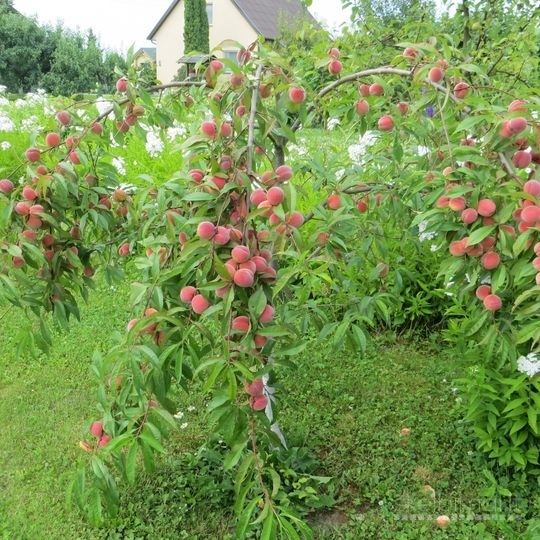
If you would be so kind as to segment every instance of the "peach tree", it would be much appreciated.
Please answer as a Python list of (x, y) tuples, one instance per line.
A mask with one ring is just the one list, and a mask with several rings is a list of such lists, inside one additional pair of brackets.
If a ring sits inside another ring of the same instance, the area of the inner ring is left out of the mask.
[[(135, 484), (139, 467), (154, 470), (156, 454), (164, 452), (167, 435), (176, 428), (174, 396), (197, 378), (207, 394), (208, 429), (225, 441), (223, 468), (234, 471), (238, 538), (257, 528), (263, 538), (310, 536), (310, 530), (288, 498), (274, 455), (288, 443), (278, 421), (280, 367), (291, 364), (307, 343), (304, 334), (315, 331), (319, 339), (363, 350), (371, 328), (398, 324), (420, 312), (429, 321), (436, 303), (443, 306), (447, 319), (446, 338), (472, 353), (493, 393), (466, 388), (467, 413), (481, 447), (502, 464), (533, 471), (538, 465), (538, 385), (534, 378), (540, 337), (538, 317), (540, 282), (540, 205), (538, 100), (532, 87), (520, 86), (515, 92), (477, 65), (463, 60), (449, 42), (402, 43), (389, 65), (358, 69), (354, 54), (344, 55), (330, 43), (315, 48), (316, 64), (331, 80), (320, 87), (311, 87), (284, 57), (262, 46), (239, 51), (238, 62), (212, 60), (200, 81), (145, 87), (132, 71), (117, 81), (117, 94), (108, 109), (84, 122), (80, 104), (58, 111), (31, 143), (19, 168), (0, 180), (2, 299), (39, 316), (34, 342), (45, 349), (51, 340), (42, 312), (49, 312), (61, 326), (79, 315), (78, 304), (101, 272), (110, 280), (131, 276), (133, 318), (126, 322), (125, 335), (104, 354), (95, 353), (93, 369), (101, 382), (98, 392), (99, 411), (80, 446), (90, 459), (74, 481), (72, 496), (96, 524), (119, 509), (119, 480)], [(181, 155), (182, 166), (170, 178), (155, 178), (149, 173), (124, 186), (111, 162), (127, 137), (145, 138), (148, 126), (168, 127), (180, 120), (189, 134), (173, 151)], [(323, 116), (335, 119), (337, 142), (319, 129), (316, 150), (306, 155), (300, 147), (302, 133), (310, 133)], [(440, 274), (421, 286), (429, 266), (440, 265)], [(347, 159), (346, 145), (356, 140), (355, 157)], [(425, 306), (414, 306), (420, 291), (424, 293)], [(507, 389), (500, 394), (494, 380)]]

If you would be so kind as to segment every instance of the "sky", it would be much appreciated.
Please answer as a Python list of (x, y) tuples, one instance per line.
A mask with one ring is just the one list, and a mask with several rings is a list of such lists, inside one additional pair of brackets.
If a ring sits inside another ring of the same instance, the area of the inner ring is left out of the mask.
[[(141, 47), (153, 45), (145, 39), (173, 0), (14, 0), (13, 6), (23, 14), (29, 16), (36, 15), (40, 24), (56, 25), (59, 20), (65, 28), (84, 31), (91, 28), (98, 37), (102, 47), (125, 53), (130, 46), (134, 45), (135, 50)], [(310, 12), (327, 27), (336, 27), (348, 18), (341, 5), (341, 0), (313, 0)]]

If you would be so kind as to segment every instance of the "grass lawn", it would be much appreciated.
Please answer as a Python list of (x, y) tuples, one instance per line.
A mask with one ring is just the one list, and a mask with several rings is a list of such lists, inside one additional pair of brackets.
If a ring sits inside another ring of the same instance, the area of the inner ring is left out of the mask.
[[(456, 398), (450, 381), (462, 374), (463, 364), (450, 351), (441, 352), (440, 343), (414, 339), (404, 340), (388, 337), (377, 337), (365, 357), (311, 347), (297, 359), (298, 369), (283, 369), (279, 372), (283, 428), (298, 465), (311, 467), (315, 474), (334, 478), (327, 487), (336, 504), (308, 515), (317, 538), (326, 539), (539, 538), (518, 533), (526, 528), (525, 521), (538, 514), (538, 489), (515, 488), (513, 499), (481, 495), (489, 485), (481, 458), (465, 438), (460, 420), (451, 414)], [(123, 331), (128, 315), (128, 291), (103, 285), (93, 294), (89, 306), (83, 309), (81, 323), (74, 323), (69, 333), (58, 334), (50, 357), (17, 357), (13, 336), (25, 320), (15, 309), (6, 313), (2, 321), (0, 387), (0, 531), (5, 539), (130, 538), (177, 539), (232, 538), (232, 476), (219, 468), (219, 447), (212, 443), (198, 450), (205, 441), (204, 397), (198, 392), (180, 397), (178, 409), (185, 413), (155, 476), (142, 476), (136, 488), (125, 489), (121, 515), (101, 530), (90, 529), (75, 510), (67, 506), (65, 495), (78, 461), (87, 458), (78, 446), (95, 411), (95, 382), (89, 369), (92, 350), (105, 348), (115, 330)], [(433, 525), (435, 515), (463, 515), (444, 530)], [(408, 435), (401, 434), (404, 427), (411, 431)]]

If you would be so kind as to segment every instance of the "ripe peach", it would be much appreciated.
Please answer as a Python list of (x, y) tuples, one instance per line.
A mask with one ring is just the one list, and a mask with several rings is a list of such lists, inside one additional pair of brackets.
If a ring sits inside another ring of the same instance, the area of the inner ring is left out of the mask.
[(517, 117), (510, 119), (508, 122), (508, 127), (509, 131), (513, 134), (517, 134), (523, 131), (527, 128), (527, 121), (525, 118), (521, 117)]
[(488, 294), (483, 300), (484, 307), (489, 311), (496, 311), (502, 308), (502, 302), (499, 296), (495, 294)]
[(75, 150), (74, 150), (69, 153), (68, 158), (71, 163), (75, 165), (77, 165), (81, 163), (79, 155), (77, 151)]
[(254, 339), (254, 343), (256, 348), (260, 348), (264, 347), (268, 340), (269, 339), (265, 336), (258, 334), (256, 334), (253, 339)]
[(250, 383), (244, 383), (244, 388), (249, 395), (253, 397), (262, 396), (264, 389), (264, 384), (261, 378), (256, 379)]
[(22, 201), (17, 203), (14, 207), (14, 210), (16, 214), (21, 215), (27, 215), (30, 213), (30, 209), (31, 205), (27, 202)]
[(477, 211), (473, 208), (467, 208), (462, 211), (461, 216), (462, 221), (466, 224), (470, 224), (474, 222), (477, 219), (478, 215)]
[(217, 245), (224, 245), (229, 242), (231, 238), (231, 234), (230, 230), (222, 226), (217, 226), (215, 234), (212, 239), (213, 243)]
[(540, 196), (540, 181), (532, 179), (525, 182), (525, 183), (523, 187), (523, 191), (535, 197), (536, 197)]
[(56, 118), (62, 125), (66, 126), (70, 124), (71, 122), (71, 116), (69, 112), (64, 110), (62, 111), (58, 111), (56, 114)]
[(479, 215), (485, 217), (489, 217), (496, 213), (496, 204), (490, 199), (485, 198), (480, 200), (479, 199), (477, 211)]
[(126, 92), (128, 86), (128, 82), (126, 78), (125, 77), (121, 77), (123, 78), (118, 79), (116, 83), (116, 87), (117, 91), (122, 93)]
[(463, 82), (459, 82), (454, 86), (453, 93), (456, 98), (461, 99), (465, 98), (468, 93), (470, 89), (470, 85), (468, 83), (461, 81)]
[(450, 243), (449, 248), (449, 252), (454, 256), (461, 256), (465, 255), (467, 247), (467, 243), (466, 239), (460, 239), (462, 240), (457, 240)]
[(247, 333), (250, 328), (250, 319), (246, 316), (243, 315), (235, 317), (232, 321), (231, 326), (231, 330), (237, 331), (243, 333)]
[(100, 421), (94, 421), (91, 425), (89, 430), (90, 434), (98, 438), (102, 437), (103, 431), (103, 423)]
[(392, 117), (388, 115), (383, 115), (378, 121), (378, 126), (381, 131), (389, 131), (393, 129), (394, 125), (394, 123)]
[(269, 304), (267, 304), (264, 309), (259, 318), (259, 323), (263, 324), (267, 324), (269, 323), (273, 320), (275, 312), (274, 307)]
[(103, 131), (103, 126), (98, 122), (94, 122), (91, 126), (91, 132), (95, 134), (96, 135), (101, 135)]
[(180, 291), (180, 292), (179, 296), (181, 301), (185, 303), (191, 303), (192, 300), (197, 293), (197, 289), (193, 286), (184, 286)]
[(266, 201), (266, 194), (265, 190), (261, 188), (256, 188), (258, 189), (253, 190), (250, 195), (250, 200), (253, 205), (258, 206), (261, 202)]
[(516, 168), (523, 169), (527, 168), (530, 164), (532, 159), (532, 153), (524, 150), (519, 150), (514, 153), (512, 157), (512, 161)]
[(403, 57), (410, 60), (414, 60), (417, 56), (418, 53), (417, 50), (412, 47), (406, 47), (403, 51), (402, 56), (403, 54)]
[(540, 271), (540, 256), (538, 256), (533, 259), (532, 264), (535, 270)]
[(251, 56), (251, 51), (243, 48), (237, 51), (237, 60), (240, 65), (247, 63), (250, 60)]
[(12, 259), (12, 263), (15, 268), (21, 268), (25, 263), (25, 259), (21, 256), (13, 256)]
[(126, 242), (127, 243), (123, 243), (118, 249), (118, 254), (123, 257), (129, 255), (131, 250), (130, 244)]
[(517, 100), (512, 101), (508, 107), (508, 112), (525, 112), (527, 109), (527, 105), (525, 101), (520, 99), (515, 99)]
[(304, 88), (300, 86), (293, 86), (288, 90), (288, 94), (289, 100), (293, 103), (298, 104), (303, 103), (306, 97), (306, 92)]
[(40, 160), (41, 154), (40, 150), (36, 148), (29, 148), (25, 153), (26, 159), (30, 162), (36, 162)]
[(364, 83), (359, 86), (359, 92), (361, 96), (366, 97), (370, 95), (369, 89), (369, 85)]
[(401, 115), (404, 115), (408, 113), (409, 107), (408, 103), (403, 101), (400, 101), (397, 105), (398, 111), (399, 111)]
[(340, 74), (343, 68), (342, 62), (335, 58), (329, 62), (328, 66), (328, 70), (331, 75), (336, 75)]
[(484, 284), (483, 284), (476, 288), (475, 294), (478, 299), (482, 301), (490, 294), (491, 294), (491, 289), (490, 285)]
[(201, 294), (197, 294), (192, 298), (191, 305), (192, 308), (195, 313), (200, 314), (204, 313), (210, 306), (210, 302)]
[(444, 515), (441, 515), (437, 517), (435, 521), (436, 525), (443, 528), (448, 526), (450, 523), (450, 519), (448, 516)]
[(275, 169), (275, 173), (277, 176), (278, 180), (282, 182), (288, 180), (292, 177), (293, 173), (292, 169), (290, 166), (286, 165), (280, 165)]
[(244, 268), (240, 268), (234, 273), (233, 280), (236, 285), (243, 288), (247, 288), (253, 286), (255, 278), (254, 279), (254, 274), (250, 269)]
[(520, 217), (522, 221), (528, 224), (533, 225), (538, 222), (540, 222), (540, 206), (532, 205), (533, 206), (528, 206), (522, 209)]
[(500, 256), (497, 252), (493, 251), (487, 251), (482, 257), (480, 261), (482, 266), (489, 271), (498, 267), (501, 261)]
[(340, 50), (335, 47), (333, 47), (328, 50), (328, 56), (335, 59), (339, 59), (340, 57)]
[(246, 111), (246, 109), (245, 105), (240, 105), (235, 109), (235, 113), (237, 116), (241, 116), (245, 115)]
[(45, 140), (46, 145), (51, 148), (58, 146), (61, 142), (61, 138), (59, 134), (55, 132), (51, 132), (46, 135)]
[(110, 442), (111, 438), (109, 435), (105, 434), (103, 434), (99, 440), (98, 442), (98, 446), (101, 448), (105, 446)]
[(250, 398), (250, 407), (255, 411), (260, 411), (265, 409), (268, 403), (268, 399), (266, 396), (262, 395), (260, 396), (255, 396)]
[(40, 229), (43, 223), (41, 219), (38, 216), (34, 215), (29, 215), (26, 222), (27, 226), (33, 229)]
[(216, 138), (218, 130), (217, 129), (217, 125), (215, 121), (211, 120), (210, 121), (206, 121), (201, 124), (201, 132), (207, 137), (211, 139), (212, 139)]
[(284, 191), (279, 187), (275, 186), (270, 188), (266, 194), (266, 199), (270, 204), (272, 206), (276, 206), (282, 203), (285, 197)]
[(364, 99), (362, 100), (357, 100), (355, 104), (355, 108), (356, 112), (360, 115), (367, 115), (369, 112), (370, 107), (368, 102)]
[(302, 214), (298, 211), (294, 211), (293, 213), (288, 215), (286, 220), (289, 225), (294, 228), (298, 228), (302, 226), (304, 222), (304, 218)]
[(243, 245), (239, 245), (234, 247), (231, 251), (231, 257), (234, 262), (238, 264), (244, 263), (250, 259), (250, 251), (248, 247)]
[(337, 210), (341, 205), (341, 198), (339, 194), (335, 193), (333, 193), (328, 197), (327, 202), (328, 208), (332, 210)]
[(198, 224), (197, 230), (197, 234), (201, 239), (206, 240), (210, 240), (215, 236), (216, 232), (216, 228), (214, 224), (208, 221), (204, 221)]
[(457, 212), (459, 212), (463, 211), (466, 207), (466, 200), (464, 197), (460, 196), (455, 196), (457, 197), (450, 197), (448, 204), (448, 207), (453, 210)]
[(428, 77), (428, 79), (432, 82), (438, 83), (439, 82), (444, 78), (444, 74), (443, 70), (439, 67), (434, 67), (429, 70)]
[(23, 198), (27, 200), (31, 200), (32, 201), (36, 199), (38, 195), (35, 189), (27, 185), (26, 184), (23, 188), (22, 193)]
[(14, 188), (13, 182), (11, 180), (7, 179), (1, 179), (0, 182), (0, 192), (6, 194), (8, 194), (12, 192)]
[(369, 94), (373, 96), (380, 96), (384, 94), (384, 89), (382, 85), (378, 83), (372, 83), (369, 87)]

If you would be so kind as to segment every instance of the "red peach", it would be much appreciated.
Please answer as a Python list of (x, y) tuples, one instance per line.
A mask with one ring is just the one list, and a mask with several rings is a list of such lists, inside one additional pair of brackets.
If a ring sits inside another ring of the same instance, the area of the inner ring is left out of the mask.
[(118, 79), (116, 83), (116, 87), (117, 91), (122, 93), (126, 92), (128, 86), (128, 82), (126, 78), (125, 77), (121, 77), (123, 78)]
[(517, 134), (523, 131), (527, 128), (527, 121), (525, 118), (521, 117), (515, 117), (517, 118), (513, 118), (508, 121), (508, 127), (509, 131), (513, 134)]
[(46, 145), (51, 148), (58, 146), (61, 142), (61, 138), (59, 134), (55, 132), (51, 132), (46, 135), (45, 140)]
[(259, 322), (262, 324), (267, 324), (269, 323), (273, 320), (275, 312), (274, 307), (269, 304), (267, 304), (264, 309), (259, 318)]
[(253, 286), (254, 282), (254, 273), (250, 270), (246, 268), (240, 268), (234, 273), (233, 280), (236, 285), (243, 288), (247, 288)]
[(303, 103), (306, 97), (306, 92), (304, 88), (302, 87), (296, 86), (292, 86), (288, 91), (288, 95), (289, 99), (292, 103), (298, 104)]
[(23, 188), (22, 193), (23, 198), (27, 200), (31, 200), (32, 201), (36, 199), (38, 195), (35, 189), (34, 189), (29, 186), (25, 185)]
[(254, 335), (254, 343), (256, 348), (260, 348), (264, 347), (268, 340), (267, 337), (259, 334)]
[(261, 188), (256, 188), (258, 189), (253, 190), (251, 194), (250, 195), (250, 200), (253, 205), (258, 206), (261, 202), (266, 201), (266, 194), (265, 190)]
[(498, 267), (501, 261), (500, 257), (498, 253), (494, 251), (487, 251), (482, 257), (480, 261), (482, 266), (489, 271)]
[(490, 199), (485, 198), (480, 200), (479, 199), (477, 211), (479, 215), (485, 217), (489, 217), (496, 213), (496, 204)]
[(270, 188), (266, 194), (266, 198), (268, 202), (269, 202), (271, 206), (276, 206), (282, 203), (284, 199), (285, 195), (283, 190), (279, 187), (275, 186)]
[(12, 192), (14, 188), (13, 182), (11, 180), (7, 179), (1, 179), (0, 182), (0, 192), (6, 194), (8, 194)]
[(199, 223), (197, 229), (197, 234), (201, 239), (206, 240), (210, 240), (215, 236), (216, 232), (216, 228), (214, 224), (208, 221), (204, 221)]
[(264, 388), (264, 384), (262, 379), (256, 379), (250, 383), (245, 383), (244, 388), (249, 395), (253, 397), (259, 396), (263, 395)]
[(29, 162), (36, 162), (40, 160), (41, 154), (40, 150), (36, 148), (29, 148), (26, 152), (25, 154), (26, 158)]
[(298, 228), (302, 226), (304, 222), (304, 216), (298, 211), (294, 211), (293, 213), (288, 215), (287, 219), (287, 223), (292, 227), (294, 228)]
[(197, 293), (197, 289), (193, 286), (184, 286), (180, 291), (180, 292), (179, 296), (181, 301), (185, 303), (191, 303), (192, 300)]
[(378, 126), (381, 131), (389, 131), (393, 129), (394, 125), (394, 123), (392, 117), (388, 115), (385, 115), (378, 119)]
[(408, 113), (409, 107), (408, 103), (403, 101), (400, 101), (397, 105), (397, 107), (401, 115), (404, 115)]
[(206, 121), (202, 123), (201, 128), (201, 132), (207, 137), (213, 139), (217, 136), (217, 125), (215, 121)]
[(540, 256), (538, 256), (533, 259), (532, 264), (535, 270), (540, 271)]
[(369, 87), (369, 94), (373, 96), (380, 96), (384, 94), (384, 89), (382, 85), (378, 83), (372, 83)]
[(369, 89), (369, 85), (364, 83), (359, 86), (359, 92), (361, 96), (366, 97), (370, 95)]
[(515, 99), (517, 100), (512, 101), (508, 107), (508, 112), (525, 112), (527, 109), (527, 105), (525, 101), (520, 99)]
[(468, 83), (464, 82), (458, 82), (454, 87), (453, 92), (454, 96), (459, 99), (461, 99), (465, 98), (468, 93), (470, 89), (470, 85)]
[(243, 315), (235, 317), (232, 321), (231, 326), (231, 330), (237, 331), (243, 333), (247, 333), (250, 328), (250, 322), (249, 317)]
[(489, 294), (483, 299), (483, 303), (485, 307), (488, 311), (496, 311), (502, 308), (502, 302), (499, 296), (495, 294)]
[(90, 434), (91, 434), (96, 437), (99, 438), (102, 436), (103, 432), (103, 423), (100, 421), (94, 421), (91, 425), (89, 430)]
[(118, 249), (118, 254), (123, 257), (128, 256), (130, 253), (131, 249), (130, 244), (126, 242), (127, 243), (123, 243)]
[(441, 515), (437, 517), (435, 521), (436, 525), (443, 528), (448, 526), (450, 523), (450, 519), (448, 516), (444, 515)]
[(248, 247), (243, 245), (239, 245), (234, 247), (231, 251), (231, 257), (234, 262), (239, 264), (244, 263), (250, 259), (250, 251)]
[(525, 183), (523, 187), (523, 191), (535, 197), (536, 197), (540, 196), (540, 181), (532, 179), (525, 182)]
[(213, 243), (217, 245), (224, 245), (229, 242), (231, 238), (231, 234), (230, 230), (222, 226), (217, 226), (215, 234), (212, 239)]
[(30, 209), (31, 205), (26, 202), (19, 202), (14, 206), (14, 210), (16, 214), (21, 215), (27, 215), (30, 213)]
[(203, 179), (205, 175), (204, 171), (200, 169), (193, 169), (188, 172), (189, 177), (190, 176), (194, 183), (199, 184)]
[(21, 268), (25, 263), (25, 259), (21, 256), (13, 256), (12, 259), (12, 263), (15, 268)]
[(428, 79), (432, 82), (438, 83), (439, 82), (444, 78), (444, 74), (443, 70), (439, 67), (434, 67), (429, 70), (428, 77)]
[(42, 227), (43, 223), (41, 219), (38, 216), (34, 215), (29, 215), (26, 222), (27, 226), (33, 229), (38, 229)]
[(266, 396), (262, 395), (263, 396), (255, 396), (250, 398), (250, 407), (255, 411), (260, 411), (265, 409), (268, 403), (268, 399)]
[(195, 313), (200, 314), (204, 313), (210, 306), (210, 302), (201, 294), (197, 294), (192, 298), (191, 305), (192, 308)]
[(460, 196), (455, 196), (457, 197), (450, 197), (448, 204), (448, 207), (453, 210), (457, 212), (459, 211), (459, 212), (463, 211), (466, 207), (466, 202), (465, 198)]
[(222, 122), (219, 133), (221, 137), (226, 138), (230, 137), (232, 135), (233, 129), (231, 124), (227, 122)]
[(327, 202), (328, 207), (332, 210), (337, 210), (341, 205), (341, 198), (339, 194), (335, 193), (333, 193), (328, 197)]
[(368, 102), (367, 101), (363, 99), (364, 100), (357, 100), (355, 104), (355, 108), (356, 112), (360, 115), (367, 115), (369, 112), (370, 107)]
[(335, 59), (339, 59), (340, 57), (340, 50), (335, 47), (333, 47), (328, 50), (328, 56)]
[(69, 112), (64, 110), (62, 111), (58, 111), (56, 114), (56, 118), (62, 125), (66, 126), (70, 124), (71, 122), (71, 116)]
[(287, 165), (280, 165), (275, 169), (275, 173), (277, 176), (278, 180), (282, 182), (285, 181), (289, 180), (292, 176), (293, 172), (291, 167)]
[(91, 126), (91, 128), (90, 128), (92, 132), (93, 133), (97, 135), (101, 135), (103, 131), (103, 126), (98, 122), (94, 122)]
[(460, 239), (462, 240), (457, 240), (450, 243), (449, 248), (449, 252), (454, 256), (461, 256), (465, 255), (467, 247), (466, 243), (467, 243), (465, 239)]
[(526, 151), (522, 150), (518, 150), (518, 151), (514, 153), (512, 157), (512, 161), (516, 168), (523, 169), (527, 168), (531, 164), (532, 156), (531, 152)]
[(461, 216), (462, 221), (466, 224), (470, 224), (474, 222), (477, 218), (478, 214), (476, 210), (472, 208), (467, 208), (462, 211)]
[(328, 70), (331, 75), (336, 75), (340, 74), (343, 68), (342, 62), (339, 60), (334, 58), (329, 62), (328, 66)]
[(490, 286), (486, 284), (482, 284), (476, 289), (475, 294), (478, 299), (482, 301), (490, 294), (491, 294), (491, 288)]
[(105, 434), (103, 434), (99, 440), (98, 442), (98, 446), (101, 448), (105, 446), (110, 442), (111, 438), (109, 435)]
[(528, 224), (533, 225), (538, 222), (540, 222), (540, 206), (532, 205), (534, 206), (528, 206), (522, 209), (521, 216), (521, 220)]
[(402, 56), (403, 54), (403, 57), (410, 60), (414, 60), (417, 56), (418, 53), (417, 50), (412, 47), (406, 47), (403, 51)]

